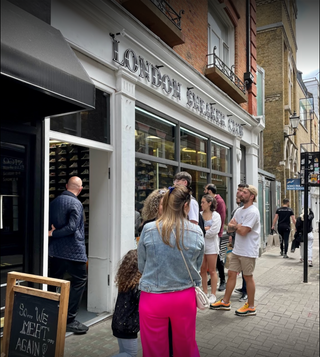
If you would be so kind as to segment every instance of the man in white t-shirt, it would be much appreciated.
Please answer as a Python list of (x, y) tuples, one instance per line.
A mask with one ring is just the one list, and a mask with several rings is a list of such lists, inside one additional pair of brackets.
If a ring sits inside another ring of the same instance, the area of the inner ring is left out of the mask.
[(260, 231), (260, 217), (259, 210), (253, 204), (256, 200), (257, 194), (257, 190), (254, 186), (250, 185), (243, 189), (240, 195), (240, 199), (244, 205), (235, 212), (234, 216), (228, 224), (228, 232), (236, 231), (235, 244), (231, 256), (228, 273), (228, 277), (226, 289), (224, 297), (209, 307), (214, 310), (231, 310), (230, 297), (236, 285), (237, 274), (242, 270), (247, 286), (247, 290), (248, 300), (243, 307), (235, 311), (236, 315), (241, 316), (256, 315), (256, 310), (254, 306), (255, 284), (253, 279), (253, 275), (256, 259), (259, 255)]
[[(174, 185), (183, 185), (190, 189), (191, 191), (192, 176), (187, 172), (182, 171), (182, 172), (177, 173), (174, 177), (174, 182), (173, 180)], [(199, 219), (199, 207), (198, 203), (195, 199), (191, 199), (190, 204), (190, 210), (188, 214), (189, 221), (197, 225), (198, 225)]]

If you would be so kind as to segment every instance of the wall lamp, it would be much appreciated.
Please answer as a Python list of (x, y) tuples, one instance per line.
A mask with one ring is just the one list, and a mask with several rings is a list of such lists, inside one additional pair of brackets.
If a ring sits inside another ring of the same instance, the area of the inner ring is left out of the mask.
[(294, 111), (292, 116), (289, 117), (291, 123), (291, 127), (294, 131), (293, 134), (288, 134), (284, 133), (284, 138), (291, 136), (292, 136), (296, 135), (296, 131), (299, 125), (300, 120), (300, 116), (297, 115), (295, 111)]
[(115, 33), (117, 34), (109, 33), (110, 37), (112, 37), (113, 40), (115, 37), (116, 36), (121, 35), (121, 33)]

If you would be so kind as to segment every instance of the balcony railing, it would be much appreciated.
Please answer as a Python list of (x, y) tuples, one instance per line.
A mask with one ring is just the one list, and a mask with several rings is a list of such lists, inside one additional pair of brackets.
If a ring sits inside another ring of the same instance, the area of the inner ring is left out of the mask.
[(184, 14), (184, 10), (180, 10), (178, 14), (172, 7), (171, 7), (169, 3), (168, 3), (164, 0), (151, 0), (151, 1), (172, 23), (180, 30), (181, 30), (181, 15)]
[(245, 83), (241, 81), (241, 80), (224, 62), (215, 54), (216, 46), (215, 46), (213, 50), (213, 54), (207, 54), (208, 60), (207, 68), (215, 67), (219, 69), (225, 76), (229, 78), (231, 82), (233, 82), (245, 95), (246, 93), (246, 87)]

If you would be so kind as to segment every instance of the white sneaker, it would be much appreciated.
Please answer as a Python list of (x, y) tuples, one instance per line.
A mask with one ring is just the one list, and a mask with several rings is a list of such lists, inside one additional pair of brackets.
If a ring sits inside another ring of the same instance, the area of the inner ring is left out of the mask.
[(214, 294), (210, 294), (208, 298), (210, 304), (212, 304), (216, 302), (216, 296)]

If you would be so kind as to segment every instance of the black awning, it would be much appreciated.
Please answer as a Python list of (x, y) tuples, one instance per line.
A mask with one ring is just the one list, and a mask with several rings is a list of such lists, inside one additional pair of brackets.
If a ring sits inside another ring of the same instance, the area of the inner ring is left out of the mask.
[[(24, 94), (26, 86), (38, 92), (32, 101), (33, 96), (29, 94), (28, 99), (30, 106), (41, 105), (41, 98), (45, 99), (46, 105), (50, 106), (40, 110), (41, 114), (46, 116), (95, 108), (95, 87), (82, 65), (62, 35), (61, 32), (35, 17), (5, 0), (1, 0), (1, 75), (2, 79), (6, 78), (5, 83), (17, 83), (19, 88), (23, 88)], [(51, 104), (49, 97), (53, 97)], [(56, 105), (62, 101), (63, 105)], [(21, 93), (15, 92), (16, 96)]]

